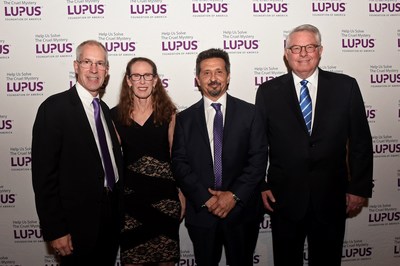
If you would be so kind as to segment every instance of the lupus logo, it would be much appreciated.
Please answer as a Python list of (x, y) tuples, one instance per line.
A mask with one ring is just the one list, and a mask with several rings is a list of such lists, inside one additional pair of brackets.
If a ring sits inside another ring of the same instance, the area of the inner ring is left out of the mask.
[(367, 119), (374, 119), (376, 116), (376, 109), (367, 109), (366, 112)]
[(390, 84), (396, 83), (400, 83), (400, 74), (371, 74), (370, 76), (370, 80), (372, 84), (378, 83), (381, 84), (392, 83)]
[(270, 229), (272, 228), (270, 219), (268, 218), (269, 219), (264, 218), (264, 220), (260, 223), (259, 228), (260, 229)]
[(370, 247), (358, 247), (354, 248), (345, 248), (342, 252), (342, 258), (346, 258), (363, 257), (370, 257), (372, 254), (372, 248)]
[(369, 215), (369, 222), (372, 223), (379, 222), (395, 222), (400, 221), (400, 212), (398, 211), (393, 211), (389, 212), (371, 213)]
[(303, 262), (308, 262), (308, 249), (304, 249), (303, 254)]
[(192, 12), (195, 13), (227, 13), (228, 11), (228, 4), (226, 3), (193, 3), (192, 6)]
[(39, 229), (14, 229), (14, 239), (38, 239), (42, 238), (42, 231)]
[(313, 4), (312, 2), (312, 11), (315, 12), (345, 12), (346, 8), (346, 3), (328, 2), (317, 2), (319, 3), (314, 2)]
[(255, 76), (254, 78), (255, 84), (254, 82), (255, 86), (259, 86), (263, 83), (270, 80), (274, 79), (277, 76)]
[(47, 54), (62, 53), (60, 54), (67, 53), (71, 53), (73, 49), (73, 47), (72, 43), (44, 43), (42, 44), (36, 44), (36, 54)]
[(396, 2), (398, 3), (369, 3), (369, 12), (374, 13), (394, 12), (399, 12), (400, 10), (400, 3)]
[(262, 256), (255, 254), (253, 256), (253, 264), (259, 264), (260, 262), (260, 257)]
[(113, 41), (111, 42), (107, 42), (106, 41), (105, 46), (108, 52), (114, 52), (118, 51), (127, 52), (132, 52), (136, 50), (136, 43), (134, 42), (121, 42)]
[(10, 50), (10, 45), (6, 44), (1, 44), (0, 47), (0, 54), (4, 55), (9, 54)]
[(5, 119), (7, 120), (1, 120), (0, 123), (0, 130), (8, 130), (12, 129), (13, 125), (13, 120)]
[(399, 153), (400, 151), (400, 143), (396, 143), (398, 144), (374, 144), (373, 149), (374, 149), (373, 153), (376, 154), (388, 154)]
[(196, 266), (197, 264), (195, 263), (195, 259), (193, 258), (183, 258), (185, 259), (180, 259), (178, 263), (177, 262), (176, 266)]
[(289, 10), (288, 9), (287, 3), (253, 3), (253, 12), (256, 13), (285, 13)]
[(190, 41), (186, 40), (184, 41), (164, 41), (161, 43), (162, 47), (162, 51), (172, 51), (187, 50), (185, 51), (192, 50), (197, 50), (198, 48), (198, 41), (196, 40), (192, 40)]
[(234, 40), (224, 40), (223, 43), (223, 48), (226, 50), (255, 50), (259, 48), (259, 41), (257, 40), (250, 40), (240, 39), (236, 39)]
[(342, 40), (342, 48), (373, 48), (375, 45), (375, 39), (366, 39), (358, 38), (354, 39), (344, 38)]
[(163, 78), (165, 79), (161, 79), (161, 82), (164, 88), (167, 89), (169, 86), (169, 79), (167, 78)]
[(394, 254), (396, 255), (400, 255), (400, 244), (396, 244), (398, 245), (394, 245)]
[[(40, 16), (42, 12), (40, 6), (21, 6), (16, 5), (12, 6), (8, 6), (4, 7), (6, 17), (13, 17), (30, 16), (28, 17), (36, 16)], [(15, 3), (19, 3), (21, 2), (17, 2)]]
[(23, 166), (26, 167), (31, 165), (31, 162), (32, 160), (30, 156), (15, 156), (11, 157), (11, 167), (19, 167)]
[(16, 194), (15, 196), (15, 194), (7, 193), (5, 194), (0, 194), (0, 203), (4, 204), (8, 205), (6, 204), (11, 204), (15, 203)]
[(37, 82), (7, 82), (7, 92), (28, 92), (26, 91), (33, 92), (38, 92), (43, 91), (44, 85), (43, 87), (44, 83), (41, 81)]
[(102, 4), (94, 4), (86, 5), (88, 4), (84, 4), (82, 5), (71, 5), (67, 6), (67, 14), (70, 15), (84, 15), (88, 14), (95, 15), (99, 15), (104, 14), (104, 5)]
[(135, 4), (130, 6), (130, 10), (131, 14), (137, 14), (141, 15), (152, 14), (156, 15), (159, 14), (166, 14), (167, 12), (167, 5), (165, 4)]

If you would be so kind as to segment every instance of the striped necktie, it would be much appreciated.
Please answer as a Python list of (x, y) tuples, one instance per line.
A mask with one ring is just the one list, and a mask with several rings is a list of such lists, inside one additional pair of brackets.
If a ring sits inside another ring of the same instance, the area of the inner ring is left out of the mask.
[(311, 135), (311, 131), (312, 111), (312, 106), (311, 99), (307, 85), (308, 81), (307, 80), (303, 80), (299, 83), (301, 84), (300, 97), (300, 106), (303, 116), (309, 135)]

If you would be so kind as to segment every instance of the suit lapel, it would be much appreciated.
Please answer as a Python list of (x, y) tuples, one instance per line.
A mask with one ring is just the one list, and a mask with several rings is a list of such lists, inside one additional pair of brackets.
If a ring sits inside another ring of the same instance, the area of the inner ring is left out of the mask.
[(286, 78), (281, 82), (285, 83), (281, 87), (286, 95), (284, 95), (284, 98), (288, 100), (287, 101), (291, 111), (295, 115), (296, 119), (304, 131), (308, 136), (308, 131), (300, 108), (299, 101), (294, 83), (293, 77), (291, 72), (290, 71), (287, 75), (286, 73)]
[(89, 147), (92, 151), (98, 158), (100, 161), (101, 159), (94, 136), (93, 132), (91, 128), (87, 117), (82, 103), (79, 97), (75, 86), (73, 86), (70, 90), (70, 100), (72, 108), (73, 116), (76, 117), (76, 122), (77, 128), (83, 129), (80, 134), (82, 135), (82, 139), (84, 139), (89, 140), (85, 143), (87, 143)]
[(199, 129), (199, 133), (200, 133), (204, 142), (207, 143), (207, 147), (209, 147), (209, 139), (206, 122), (205, 117), (204, 105), (204, 101), (202, 98), (200, 101), (195, 104), (195, 113), (194, 118), (197, 125)]
[(224, 125), (223, 132), (223, 148), (225, 145), (225, 140), (226, 142), (228, 132), (233, 132), (230, 130), (234, 130), (231, 128), (233, 127), (232, 123), (233, 123), (235, 117), (235, 113), (237, 109), (235, 107), (235, 102), (233, 98), (233, 97), (228, 94), (227, 93), (227, 97), (225, 111)]
[(313, 112), (314, 118), (313, 129), (313, 133), (318, 131), (318, 127), (323, 123), (322, 117), (329, 117), (325, 114), (324, 114), (329, 107), (327, 103), (331, 100), (328, 99), (330, 98), (329, 93), (334, 88), (331, 88), (331, 85), (325, 73), (327, 73), (321, 69), (319, 69), (318, 80), (318, 88), (316, 100), (315, 105), (315, 111)]

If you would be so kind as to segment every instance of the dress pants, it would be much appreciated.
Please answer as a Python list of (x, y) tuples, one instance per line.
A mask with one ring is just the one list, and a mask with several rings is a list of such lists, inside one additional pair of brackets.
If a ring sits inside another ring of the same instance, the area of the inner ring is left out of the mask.
[[(337, 266), (341, 265), (342, 251), (345, 227), (346, 216), (344, 211), (342, 217), (336, 217), (333, 219), (326, 218), (310, 209), (304, 218), (298, 221), (294, 221), (276, 212), (271, 214), (272, 237), (273, 243), (274, 266), (303, 266), (303, 259), (308, 261), (308, 266)], [(308, 244), (308, 254), (304, 252), (304, 245), (306, 237)]]
[(193, 244), (194, 252), (197, 266), (218, 266), (220, 261), (223, 247), (225, 248), (226, 261), (229, 266), (253, 266), (253, 256), (258, 237), (260, 221), (256, 220), (244, 223), (237, 224), (233, 224), (220, 220), (215, 226), (208, 228), (199, 227), (190, 225), (186, 225), (191, 240)]
[(115, 264), (119, 246), (119, 235), (120, 227), (118, 211), (117, 196), (116, 192), (112, 192), (106, 188), (104, 188), (101, 203), (101, 213), (99, 223), (99, 232), (95, 247), (91, 250), (80, 250), (74, 249), (73, 254), (66, 256), (60, 258), (60, 266), (86, 266), (91, 265), (114, 266)]

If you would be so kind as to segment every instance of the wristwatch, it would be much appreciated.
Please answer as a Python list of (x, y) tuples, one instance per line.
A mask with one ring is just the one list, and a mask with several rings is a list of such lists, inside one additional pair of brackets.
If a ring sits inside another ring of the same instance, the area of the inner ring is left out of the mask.
[(233, 198), (236, 202), (240, 201), (240, 198), (238, 197), (233, 193), (232, 194)]

